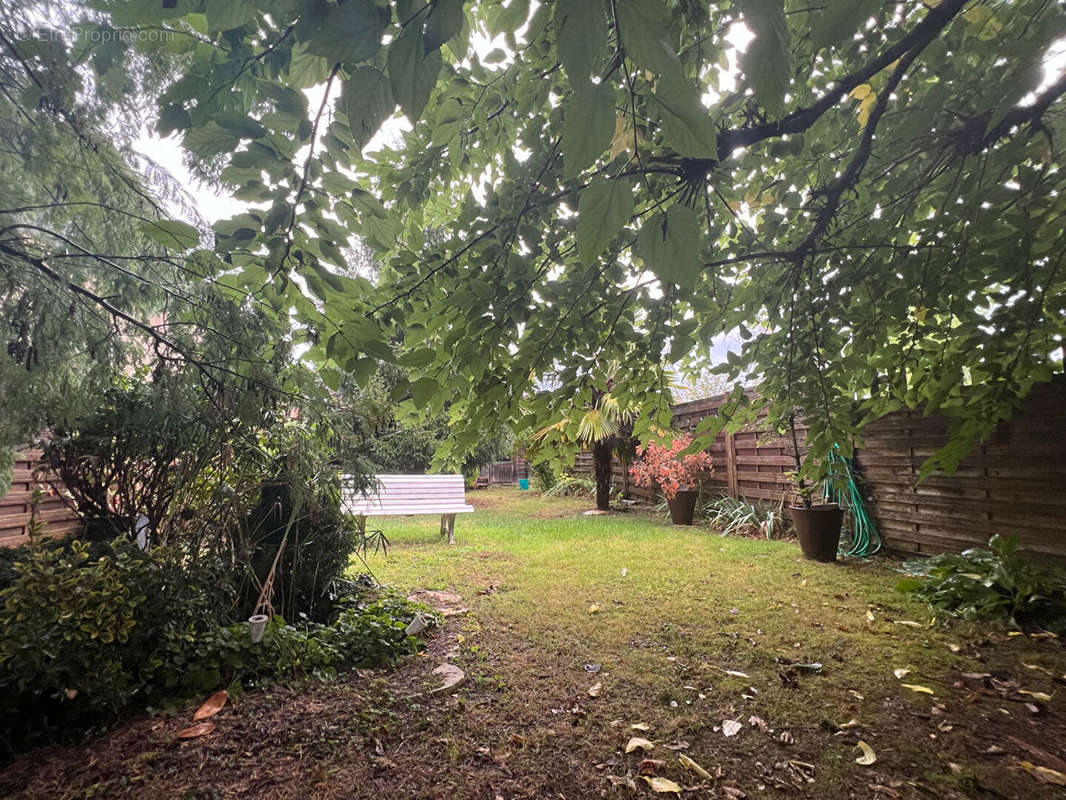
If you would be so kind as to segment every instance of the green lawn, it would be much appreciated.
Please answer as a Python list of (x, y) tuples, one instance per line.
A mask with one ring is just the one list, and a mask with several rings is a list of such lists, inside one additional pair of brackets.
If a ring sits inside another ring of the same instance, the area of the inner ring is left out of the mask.
[[(795, 783), (835, 795), (868, 791), (867, 786), (915, 782), (935, 789), (999, 787), (1006, 793), (1051, 791), (1008, 758), (984, 755), (990, 745), (1017, 749), (1004, 735), (1045, 743), (1051, 714), (1034, 716), (1022, 703), (977, 694), (982, 682), (960, 679), (960, 673), (991, 672), (1016, 679), (1025, 689), (1056, 695), (1048, 706), (1060, 715), (1066, 708), (1050, 675), (1021, 663), (1044, 666), (1058, 676), (1066, 672), (1062, 645), (964, 625), (935, 625), (927, 608), (894, 591), (899, 575), (892, 559), (822, 564), (802, 559), (795, 543), (721, 537), (705, 528), (674, 527), (658, 515), (581, 516), (588, 502), (545, 498), (500, 488), (472, 498), (482, 508), (457, 520), (457, 546), (442, 545), (435, 520), (389, 520), (382, 525), (393, 544), (389, 557), (369, 561), (378, 579), (401, 587), (451, 589), (470, 599), (473, 613), (460, 624), (461, 648), (457, 661), (480, 686), (498, 691), (496, 714), (523, 730), (545, 723), (530, 712), (546, 690), (557, 707), (572, 699), (588, 714), (579, 727), (594, 729), (601, 763), (627, 740), (632, 723), (650, 724), (656, 742), (687, 741), (686, 754), (749, 791), (758, 784)], [(698, 776), (675, 767), (674, 751), (659, 748), (651, 754), (669, 762), (663, 773), (683, 784), (698, 783)], [(870, 767), (854, 763), (859, 738), (872, 746), (879, 760)], [(714, 729), (727, 719), (740, 720), (745, 730), (731, 738)], [(815, 785), (794, 779), (805, 767), (787, 766), (790, 760), (814, 765)], [(632, 756), (614, 768), (619, 775), (636, 765)], [(789, 665), (822, 663), (820, 674)], [(585, 690), (601, 682), (601, 697), (592, 700)], [(602, 664), (599, 675), (584, 671), (585, 663)], [(1034, 754), (1018, 751), (1023, 760), (1040, 762)], [(854, 719), (861, 727), (836, 729)], [(932, 695), (902, 685), (926, 686)], [(900, 680), (895, 669), (911, 670)]]
[[(140, 718), (84, 746), (32, 754), (0, 773), (0, 792), (23, 798), (125, 796), (141, 798), (564, 798), (652, 796), (641, 770), (680, 784), (686, 797), (816, 797), (821, 798), (1062, 797), (1053, 773), (1034, 774), (1039, 766), (1065, 773), (1066, 709), (1066, 654), (1059, 640), (1012, 636), (1004, 628), (933, 624), (928, 609), (894, 592), (893, 560), (825, 565), (802, 560), (795, 543), (723, 538), (703, 527), (679, 528), (649, 514), (580, 515), (588, 503), (496, 489), (468, 495), (479, 510), (458, 518), (454, 547), (439, 540), (439, 519), (414, 517), (378, 521), (391, 541), (389, 554), (368, 557), (377, 578), (405, 589), (457, 590), (471, 610), (431, 637), (426, 653), (393, 670), (249, 693), (219, 716), (216, 733), (179, 745), (174, 732), (189, 724), (192, 708), (173, 716)], [(431, 671), (445, 659), (464, 669), (469, 680), (452, 693), (424, 695), (439, 680)], [(860, 739), (876, 752), (875, 764), (856, 764)], [(633, 735), (651, 741), (651, 752), (624, 752)], [(681, 766), (681, 755), (703, 766), (710, 779)], [(726, 737), (723, 721), (740, 722), (740, 732)], [(822, 663), (820, 673), (792, 665)]]

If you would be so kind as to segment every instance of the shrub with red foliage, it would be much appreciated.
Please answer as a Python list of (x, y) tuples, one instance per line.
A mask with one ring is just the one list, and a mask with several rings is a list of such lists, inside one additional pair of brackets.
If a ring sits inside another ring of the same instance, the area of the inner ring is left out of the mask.
[(692, 443), (692, 438), (686, 434), (674, 440), (670, 446), (664, 446), (651, 443), (637, 447), (637, 453), (640, 459), (630, 469), (630, 474), (636, 485), (647, 488), (657, 487), (668, 500), (673, 499), (683, 486), (696, 484), (696, 474), (713, 470), (711, 455), (703, 451), (682, 456), (678, 455)]

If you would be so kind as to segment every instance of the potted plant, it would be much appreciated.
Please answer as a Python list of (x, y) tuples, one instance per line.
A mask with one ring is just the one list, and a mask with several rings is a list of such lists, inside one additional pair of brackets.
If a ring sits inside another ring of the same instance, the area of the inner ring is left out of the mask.
[(844, 513), (837, 503), (813, 502), (818, 482), (808, 482), (803, 473), (794, 415), (790, 415), (789, 422), (796, 468), (789, 475), (794, 482), (795, 494), (799, 496), (801, 504), (791, 504), (789, 510), (804, 557), (821, 562), (834, 562), (837, 557)]
[(673, 524), (682, 525), (692, 525), (696, 502), (698, 498), (698, 473), (712, 471), (712, 463), (710, 455), (704, 451), (681, 455), (692, 443), (692, 437), (684, 435), (678, 437), (668, 446), (651, 443), (635, 448), (639, 459), (629, 471), (636, 485), (647, 488), (658, 488), (667, 501)]

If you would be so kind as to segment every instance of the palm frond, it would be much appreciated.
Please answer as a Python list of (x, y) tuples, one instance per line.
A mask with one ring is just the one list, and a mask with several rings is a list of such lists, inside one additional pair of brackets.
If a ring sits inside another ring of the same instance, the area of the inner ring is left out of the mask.
[(577, 441), (583, 444), (589, 445), (602, 441), (616, 434), (619, 428), (618, 418), (612, 419), (600, 409), (593, 409), (584, 414), (579, 423), (577, 433)]

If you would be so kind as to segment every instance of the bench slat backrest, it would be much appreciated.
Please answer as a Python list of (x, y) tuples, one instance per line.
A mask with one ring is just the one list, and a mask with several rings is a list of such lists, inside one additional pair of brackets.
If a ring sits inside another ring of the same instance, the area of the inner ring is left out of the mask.
[(425, 514), (451, 514), (471, 512), (475, 508), (465, 503), (465, 488), (463, 476), (459, 474), (431, 475), (385, 475), (375, 475), (376, 484), (365, 495), (348, 488), (347, 480), (342, 496), (342, 505), (345, 512), (360, 516), (375, 516)]

